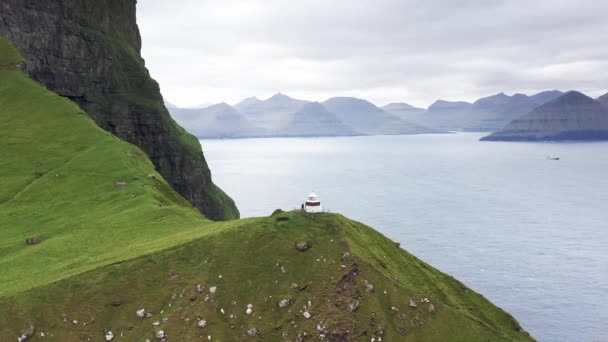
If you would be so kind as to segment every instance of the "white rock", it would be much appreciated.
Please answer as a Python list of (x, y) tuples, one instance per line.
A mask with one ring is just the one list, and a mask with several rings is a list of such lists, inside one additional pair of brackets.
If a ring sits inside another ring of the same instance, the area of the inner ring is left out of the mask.
[(215, 294), (217, 289), (217, 287), (215, 286), (211, 287), (210, 287), (209, 291), (211, 294)]
[(198, 284), (197, 287), (197, 292), (202, 293), (203, 293), (204, 289), (204, 286), (202, 284)]
[(160, 322), (158, 321), (156, 321), (151, 324), (155, 327), (156, 327), (160, 325)]
[(109, 331), (105, 334), (105, 340), (108, 341), (112, 341), (114, 338), (113, 332)]
[(284, 299), (280, 301), (278, 305), (281, 308), (285, 308), (292, 304), (292, 303), (291, 299)]
[(163, 339), (165, 336), (165, 334), (163, 330), (161, 330), (159, 331), (155, 334), (155, 337), (158, 339)]
[(307, 319), (311, 318), (311, 314), (309, 312), (305, 311), (303, 314), (303, 316)]
[(253, 311), (252, 308), (247, 308), (246, 311), (247, 316), (248, 315), (252, 314)]
[(409, 306), (413, 308), (416, 308), (417, 306), (417, 305), (414, 300), (410, 299), (409, 302)]
[(370, 293), (374, 291), (374, 286), (368, 282), (367, 281), (366, 279), (365, 284), (366, 290), (369, 294)]
[(198, 327), (200, 328), (204, 328), (207, 324), (206, 320), (203, 319), (198, 322)]
[(137, 316), (140, 318), (142, 318), (146, 317), (146, 310), (142, 308), (142, 309), (136, 311)]

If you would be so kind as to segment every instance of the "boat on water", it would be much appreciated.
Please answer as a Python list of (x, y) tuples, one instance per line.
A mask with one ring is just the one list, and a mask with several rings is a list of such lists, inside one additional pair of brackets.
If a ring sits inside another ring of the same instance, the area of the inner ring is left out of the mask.
[(556, 156), (547, 156), (547, 160), (560, 160), (560, 157)]

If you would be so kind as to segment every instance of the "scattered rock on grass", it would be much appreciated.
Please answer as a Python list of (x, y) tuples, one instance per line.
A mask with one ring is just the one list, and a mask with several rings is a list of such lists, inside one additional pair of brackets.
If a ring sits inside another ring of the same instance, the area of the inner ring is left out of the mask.
[(346, 252), (342, 255), (341, 259), (344, 261), (350, 258), (350, 253)]
[(36, 236), (31, 236), (33, 237), (27, 237), (25, 241), (26, 245), (33, 245), (37, 244), (41, 242), (40, 238)]
[(252, 336), (257, 336), (259, 333), (258, 329), (256, 328), (250, 328), (252, 329), (248, 329), (247, 332), (248, 335), (254, 337)]
[(107, 331), (105, 334), (105, 340), (108, 341), (112, 341), (114, 338), (114, 333), (113, 335), (112, 331)]
[(348, 311), (350, 312), (354, 312), (358, 309), (359, 305), (359, 301), (356, 300), (348, 304)]
[(158, 330), (160, 331), (156, 332), (155, 337), (160, 340), (160, 339), (164, 339), (165, 337), (165, 332), (162, 330)]
[(213, 287), (210, 287), (209, 291), (211, 294), (215, 294), (217, 290), (217, 287), (215, 286), (211, 286)]
[(374, 291), (374, 286), (366, 280), (365, 283), (366, 290), (369, 294), (370, 293)]
[(305, 311), (303, 314), (303, 315), (306, 319), (310, 319), (311, 318), (311, 314), (309, 312)]
[(285, 308), (291, 305), (294, 302), (290, 299), (284, 299), (280, 301), (278, 305), (281, 308)]
[(146, 310), (142, 308), (143, 309), (140, 309), (136, 311), (136, 315), (140, 318), (145, 318), (146, 316)]
[(296, 244), (296, 249), (299, 251), (304, 252), (308, 250), (312, 247), (311, 243), (307, 241), (301, 241)]
[(199, 328), (203, 328), (207, 325), (207, 321), (203, 319), (199, 320), (201, 321), (198, 321), (197, 325)]
[(431, 303), (429, 306), (429, 312), (433, 312), (435, 311), (435, 307), (434, 304)]
[(115, 186), (121, 188), (119, 187), (123, 187), (127, 185), (127, 182), (121, 181), (117, 181), (116, 183), (115, 181)]
[(409, 306), (413, 308), (416, 308), (417, 306), (416, 302), (414, 300), (410, 299), (409, 302)]
[(29, 337), (33, 336), (35, 331), (35, 328), (32, 324), (30, 327), (23, 332), (21, 336), (17, 338), (18, 342), (22, 342), (26, 341)]

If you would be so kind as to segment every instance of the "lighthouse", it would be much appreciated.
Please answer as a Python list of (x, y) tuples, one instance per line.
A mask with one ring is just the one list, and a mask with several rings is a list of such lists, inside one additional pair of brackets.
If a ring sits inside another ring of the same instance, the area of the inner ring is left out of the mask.
[(322, 211), (322, 208), (320, 202), (316, 193), (315, 192), (311, 192), (308, 196), (306, 201), (304, 204), (304, 208), (306, 212), (311, 213), (318, 213)]

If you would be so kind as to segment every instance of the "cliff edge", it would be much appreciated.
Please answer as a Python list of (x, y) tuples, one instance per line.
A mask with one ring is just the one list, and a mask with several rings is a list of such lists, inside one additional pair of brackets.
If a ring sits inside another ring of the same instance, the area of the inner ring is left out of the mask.
[(76, 102), (98, 125), (121, 139), (136, 145), (146, 152), (161, 175), (167, 180), (171, 187), (192, 203), (206, 217), (215, 220), (237, 219), (240, 214), (232, 199), (212, 182), (211, 174), (197, 139), (182, 128), (172, 119), (164, 105), (158, 84), (151, 77), (140, 54), (141, 40), (136, 20), (136, 0), (103, 0), (94, 2), (73, 0), (61, 1), (36, 1), (6, 0), (0, 3), (0, 34), (13, 42), (26, 60), (21, 67), (29, 76), (53, 91)]

